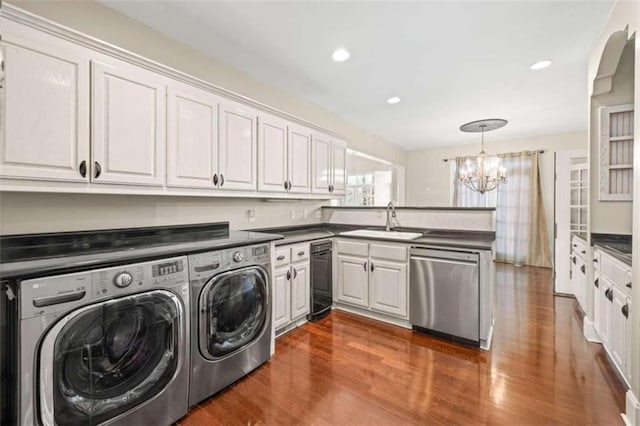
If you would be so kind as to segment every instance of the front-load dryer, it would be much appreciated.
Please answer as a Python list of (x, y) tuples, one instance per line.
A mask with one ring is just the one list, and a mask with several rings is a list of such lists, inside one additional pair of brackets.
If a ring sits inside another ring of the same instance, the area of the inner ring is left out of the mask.
[(269, 360), (271, 352), (271, 303), (270, 252), (268, 243), (193, 255), (189, 256), (192, 317), (192, 355), (189, 399), (190, 405), (196, 404), (228, 386)]
[(189, 295), (187, 258), (183, 256), (167, 259), (22, 281), (20, 285), (19, 378), (19, 423), (24, 425), (169, 425), (185, 415), (188, 410), (189, 351)]

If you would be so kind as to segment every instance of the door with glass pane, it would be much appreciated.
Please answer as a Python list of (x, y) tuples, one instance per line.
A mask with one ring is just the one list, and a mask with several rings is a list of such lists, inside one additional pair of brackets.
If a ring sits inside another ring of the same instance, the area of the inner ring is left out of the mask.
[(554, 292), (573, 295), (574, 291), (570, 280), (571, 272), (570, 266), (571, 256), (571, 236), (575, 233), (587, 232), (588, 198), (588, 162), (586, 150), (558, 151), (555, 157), (555, 172), (556, 176), (555, 189), (554, 266)]
[(184, 341), (183, 325), (184, 313), (178, 297), (169, 291), (157, 290), (91, 305), (73, 312), (57, 323), (46, 336), (40, 350), (40, 405), (43, 424), (76, 425), (98, 424), (115, 417), (137, 406), (161, 392), (176, 374)]
[(270, 309), (267, 272), (261, 267), (253, 266), (221, 274), (213, 278), (203, 289), (200, 297), (199, 344), (202, 355), (210, 359), (222, 358), (235, 352), (252, 343), (260, 337), (270, 319)]

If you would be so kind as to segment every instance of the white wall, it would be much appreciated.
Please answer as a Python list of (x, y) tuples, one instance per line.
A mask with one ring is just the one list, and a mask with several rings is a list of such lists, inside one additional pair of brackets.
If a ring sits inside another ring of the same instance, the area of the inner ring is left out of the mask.
[[(245, 229), (278, 226), (292, 226), (316, 223), (320, 223), (321, 219), (316, 217), (316, 213), (320, 214), (321, 202), (316, 200), (293, 202), (270, 202), (258, 200), (223, 198), (153, 196), (103, 195), (29, 193), (0, 193), (0, 235), (27, 233), (52, 232), (166, 225), (229, 221), (231, 229)], [(255, 210), (255, 222), (249, 222), (248, 213), (249, 208)], [(295, 212), (295, 219), (291, 219), (291, 211)], [(309, 218), (304, 218), (305, 210)]]
[[(94, 195), (0, 193), (0, 234), (98, 229), (118, 227), (191, 223), (230, 220), (232, 228), (260, 227), (299, 224), (303, 205), (310, 211), (319, 207), (321, 203), (317, 201), (301, 203), (297, 202), (271, 204), (252, 199), (212, 199), (181, 197), (100, 196)], [(263, 83), (221, 61), (173, 40), (99, 3), (92, 1), (73, 2), (67, 1), (38, 2), (14, 0), (9, 2), (30, 12), (192, 75), (337, 132), (348, 138), (348, 147), (401, 165), (405, 164), (405, 151), (392, 143), (356, 127), (330, 112)], [(249, 209), (256, 209), (256, 223), (249, 224), (245, 213)], [(298, 210), (295, 221), (290, 219), (291, 209)], [(320, 221), (311, 215), (308, 222)]]
[[(437, 148), (409, 152), (407, 158), (407, 205), (418, 206), (449, 206), (452, 201), (450, 164), (442, 160), (446, 158), (450, 159), (459, 156), (476, 156), (480, 151), (480, 143), (476, 144)], [(544, 207), (547, 220), (549, 239), (553, 243), (554, 193), (554, 151), (581, 149), (587, 150), (588, 146), (587, 133), (581, 132), (556, 135), (550, 135), (511, 141), (491, 142), (485, 142), (485, 151), (489, 154), (535, 150), (545, 150), (545, 154), (540, 154), (540, 174)], [(491, 137), (489, 132), (485, 140)]]

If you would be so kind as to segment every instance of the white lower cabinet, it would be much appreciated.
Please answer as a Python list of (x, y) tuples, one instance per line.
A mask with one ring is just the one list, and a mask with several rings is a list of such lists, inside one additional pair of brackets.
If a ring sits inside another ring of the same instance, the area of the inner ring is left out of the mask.
[(370, 269), (370, 294), (371, 298), (370, 305), (371, 309), (378, 311), (403, 317), (407, 315), (407, 267), (406, 263), (383, 261), (372, 259)]
[(631, 310), (631, 303), (630, 290), (628, 286), (631, 280), (631, 271), (630, 266), (621, 263), (603, 252), (596, 250), (597, 261), (596, 266), (597, 287), (594, 287), (594, 322), (601, 341), (615, 366), (629, 384), (631, 380), (631, 341), (629, 317)]
[(404, 318), (408, 315), (407, 306), (408, 288), (407, 247), (389, 244), (358, 242), (343, 240), (338, 240), (337, 271), (337, 301), (384, 314)]
[(304, 317), (310, 312), (310, 275), (309, 252), (309, 242), (278, 247), (275, 253), (276, 259), (274, 263), (272, 284), (273, 292), (273, 326), (275, 330), (279, 330)]
[(338, 290), (337, 299), (340, 301), (363, 307), (368, 307), (368, 280), (367, 257), (358, 257), (338, 254)]

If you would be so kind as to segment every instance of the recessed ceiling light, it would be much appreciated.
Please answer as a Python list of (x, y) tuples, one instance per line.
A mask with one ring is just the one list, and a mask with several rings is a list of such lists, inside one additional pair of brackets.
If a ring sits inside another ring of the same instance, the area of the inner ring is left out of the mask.
[(531, 65), (530, 68), (532, 70), (540, 70), (548, 67), (552, 64), (552, 60), (546, 59), (548, 60), (542, 60)]
[(391, 104), (395, 104), (399, 103), (401, 99), (398, 97), (392, 97), (387, 99), (387, 103)]
[(337, 62), (341, 62), (345, 61), (350, 58), (350, 54), (346, 49), (342, 48), (339, 48), (334, 51), (332, 55), (332, 59)]

